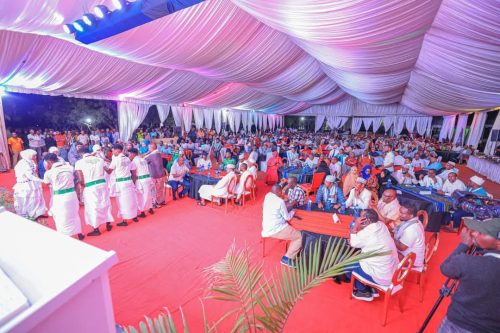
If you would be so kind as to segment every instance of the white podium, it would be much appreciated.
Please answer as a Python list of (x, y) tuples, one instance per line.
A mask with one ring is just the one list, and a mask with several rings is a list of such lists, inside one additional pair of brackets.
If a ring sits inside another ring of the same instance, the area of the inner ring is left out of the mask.
[[(59, 234), (55, 231), (6, 211), (0, 207), (0, 267), (28, 300), (28, 306), (18, 310), (0, 326), (0, 332), (39, 333), (79, 332), (108, 333), (115, 332), (115, 324), (107, 271), (118, 261), (115, 251), (106, 252), (75, 239)], [(0, 306), (3, 299), (0, 293)]]

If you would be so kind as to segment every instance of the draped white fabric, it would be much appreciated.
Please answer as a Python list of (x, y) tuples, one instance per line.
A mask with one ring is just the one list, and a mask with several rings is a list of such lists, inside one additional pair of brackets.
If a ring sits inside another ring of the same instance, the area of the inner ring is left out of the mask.
[(484, 153), (489, 155), (493, 155), (495, 152), (496, 145), (499, 143), (491, 141), (492, 131), (495, 130), (500, 130), (500, 112), (499, 112), (496, 117), (495, 122), (489, 135), (488, 140), (485, 147)]
[(171, 106), (171, 108), (174, 120), (175, 126), (180, 127), (184, 126), (183, 125), (183, 118), (182, 113), (184, 108), (180, 106)]
[(342, 127), (347, 121), (350, 118), (346, 117), (328, 116), (327, 119), (328, 126), (332, 129), (338, 129)]
[(163, 126), (163, 124), (168, 117), (170, 110), (170, 105), (157, 104), (156, 106), (157, 108), (160, 121), (160, 125)]
[(400, 135), (402, 132), (404, 128), (406, 122), (405, 119), (401, 118), (395, 118), (394, 121), (393, 127), (394, 135)]
[(210, 108), (205, 108), (203, 109), (204, 123), (206, 128), (211, 129), (213, 128), (213, 122), (214, 114), (214, 110)]
[(199, 129), (203, 127), (204, 123), (204, 113), (202, 108), (198, 107), (193, 107), (192, 110), (194, 118), (196, 128)]
[(386, 133), (389, 132), (390, 128), (393, 126), (395, 118), (391, 116), (383, 117), (384, 129)]
[(235, 117), (236, 113), (237, 112), (229, 111), (225, 114), (227, 115), (226, 122), (228, 123), (231, 130), (231, 131), (235, 132)]
[(232, 112), (236, 113), (234, 114), (235, 130), (236, 132), (239, 131), (240, 125), (241, 125), (242, 111), (237, 111), (233, 110)]
[[(2, 98), (0, 95), (0, 154), (4, 155), (6, 165), (5, 167), (9, 168), (11, 163), (7, 141), (7, 134), (5, 124), (5, 120), (3, 108)], [(0, 161), (1, 164), (4, 161)]]
[(315, 118), (315, 132), (317, 132), (323, 125), (324, 121), (326, 117), (327, 116), (321, 115), (317, 115)]
[(368, 118), (362, 118), (362, 121), (364, 125), (365, 129), (365, 131), (368, 131), (370, 127), (373, 122), (373, 118), (369, 117), (370, 118), (366, 117)]
[(363, 121), (362, 118), (352, 118), (351, 131), (352, 134), (357, 134), (360, 130)]
[(217, 108), (216, 110), (215, 108), (213, 115), (214, 119), (215, 129), (217, 133), (220, 133), (222, 128), (222, 121), (223, 109), (221, 109)]
[(468, 114), (462, 114), (458, 116), (455, 133), (453, 140), (453, 143), (460, 144), (460, 145), (464, 143), (466, 125), (467, 125)]
[(264, 114), (263, 117), (263, 129), (265, 132), (268, 128), (268, 114)]
[(150, 105), (140, 104), (128, 102), (118, 102), (117, 105), (118, 112), (119, 132), (121, 137), (124, 142), (126, 142), (131, 138), (133, 133), (140, 125), (146, 116), (149, 110)]
[(482, 136), (484, 130), (484, 126), (487, 118), (487, 112), (478, 112), (474, 114), (474, 116), (470, 129), (469, 135), (467, 141), (467, 145), (471, 145), (472, 147), (477, 148), (478, 145)]
[(419, 135), (426, 136), (430, 136), (432, 123), (432, 117), (418, 117), (416, 120), (416, 130)]
[(243, 112), (242, 110), (241, 115), (241, 119), (242, 127), (244, 131), (247, 131), (248, 118), (248, 114), (251, 112)]
[(446, 139), (451, 139), (455, 124), (456, 117), (457, 116), (454, 115), (450, 116), (444, 116), (443, 119), (443, 123), (439, 136), (439, 141), (448, 140)]
[(405, 117), (403, 118), (405, 121), (405, 126), (409, 133), (413, 133), (415, 131), (415, 127), (417, 119), (416, 117)]
[[(93, 44), (84, 45), (67, 40), (70, 36), (62, 34), (61, 23), (74, 21), (82, 16), (82, 8), (69, 1), (16, 0), (0, 2), (0, 83), (15, 91), (89, 98), (97, 98), (152, 103), (177, 104), (279, 113), (296, 113), (316, 104), (329, 111), (352, 97), (375, 106), (370, 109), (376, 111), (377, 106), (405, 107), (414, 112), (430, 115), (444, 115), (489, 109), (500, 105), (500, 64), (498, 60), (498, 0), (448, 0), (386, 0), (383, 5), (371, 0), (344, 1), (316, 0), (293, 1), (287, 0), (214, 0), (204, 2), (147, 24)], [(88, 10), (103, 0), (87, 0), (84, 7)], [(366, 110), (361, 114), (329, 113), (336, 116), (367, 116)]]
[(372, 126), (373, 126), (372, 130), (374, 133), (377, 132), (380, 127), (382, 123), (383, 119), (382, 117), (374, 117), (376, 118), (372, 118)]
[(259, 128), (259, 116), (257, 112), (254, 112), (253, 115), (253, 120), (256, 130), (260, 129)]
[(182, 113), (182, 117), (184, 125), (184, 128), (186, 132), (189, 132), (190, 130), (191, 129), (193, 116), (192, 115), (193, 113), (191, 105), (186, 107), (184, 107)]

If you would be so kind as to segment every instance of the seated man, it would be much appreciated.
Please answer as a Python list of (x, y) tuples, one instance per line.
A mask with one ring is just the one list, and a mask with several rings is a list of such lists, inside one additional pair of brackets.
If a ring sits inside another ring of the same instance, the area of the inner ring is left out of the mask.
[(329, 167), (330, 171), (330, 174), (336, 178), (334, 179), (338, 179), (340, 180), (342, 176), (342, 166), (338, 158), (334, 156), (333, 158), (332, 156), (332, 160)]
[(295, 147), (292, 147), (286, 152), (288, 164), (290, 166), (296, 166), (300, 163), (298, 154)]
[(400, 259), (403, 258), (411, 252), (415, 253), (416, 257), (413, 269), (416, 270), (421, 271), (424, 265), (425, 245), (425, 234), (423, 225), (416, 216), (417, 210), (412, 204), (403, 204), (400, 208), (400, 218), (401, 222), (394, 230), (394, 238), (396, 247), (399, 253)]
[(293, 210), (288, 212), (285, 202), (281, 197), (281, 188), (277, 185), (273, 185), (271, 191), (265, 197), (263, 204), (263, 216), (261, 236), (287, 240), (291, 241), (285, 256), (282, 257), (281, 262), (283, 264), (292, 267), (296, 266), (295, 258), (300, 250), (302, 242), (301, 232), (295, 229), (291, 226), (288, 223), (295, 213)]
[(443, 183), (441, 178), (436, 176), (436, 172), (434, 169), (430, 169), (425, 177), (422, 173), (420, 176), (419, 185), (424, 187), (428, 187), (433, 189), (436, 190), (440, 190), (442, 187)]
[(395, 179), (397, 180), (398, 184), (403, 185), (414, 185), (418, 184), (418, 182), (414, 174), (410, 171), (411, 167), (411, 165), (406, 165), (406, 164), (401, 167), (401, 169), (397, 171), (392, 174)]
[(297, 186), (297, 178), (293, 176), (288, 178), (286, 185), (283, 188), (282, 193), (287, 196), (287, 208), (290, 209), (294, 207), (301, 206), (305, 205), (305, 193), (303, 189), (299, 186)]
[(198, 169), (209, 170), (211, 169), (211, 162), (209, 158), (208, 157), (208, 153), (204, 151), (203, 151), (197, 161), (196, 166)]
[(379, 220), (383, 222), (391, 229), (399, 225), (400, 221), (400, 206), (399, 202), (397, 198), (397, 193), (395, 189), (386, 189), (382, 194), (381, 198), (378, 202), (376, 208), (379, 218)]
[(323, 207), (328, 206), (328, 202), (334, 209), (339, 210), (345, 210), (346, 206), (345, 196), (344, 198), (343, 192), (335, 183), (335, 177), (331, 175), (327, 175), (324, 182), (319, 188), (316, 195), (316, 201), (318, 208), (322, 209)]
[(430, 162), (428, 166), (424, 169), (428, 171), (432, 170), (436, 171), (436, 173), (443, 168), (441, 162), (439, 162), (436, 156), (431, 156), (430, 158)]
[(350, 190), (348, 198), (346, 201), (346, 208), (354, 208), (356, 207), (362, 209), (368, 209), (372, 196), (372, 192), (365, 188), (366, 180), (360, 177), (357, 177), (355, 187), (351, 190)]
[[(206, 205), (205, 200), (212, 201), (212, 196), (220, 197), (224, 197), (228, 195), (228, 186), (229, 186), (231, 182), (236, 176), (234, 172), (235, 167), (234, 163), (226, 165), (227, 174), (223, 177), (214, 185), (202, 185), (198, 191), (201, 198), (198, 203), (201, 207)], [(233, 191), (235, 189), (229, 189), (229, 190)]]
[[(248, 169), (248, 165), (244, 162), (239, 164), (240, 165), (239, 169), (241, 173), (240, 177), (239, 182), (236, 186), (236, 190), (235, 191), (237, 196), (236, 197), (236, 204), (240, 206), (239, 201), (244, 192), (244, 187), (248, 177), (253, 176), (251, 172)], [(255, 183), (255, 179), (254, 177), (254, 181)]]
[[(363, 277), (363, 278), (380, 285), (386, 286), (390, 285), (394, 273), (397, 268), (399, 261), (396, 247), (392, 238), (385, 224), (379, 221), (377, 214), (373, 209), (362, 210), (360, 217), (355, 222), (354, 228), (352, 228), (350, 236), (350, 246), (361, 249), (361, 253), (367, 253), (372, 251), (385, 252), (389, 252), (389, 254), (382, 256), (378, 256), (360, 260), (358, 264), (353, 267), (352, 271)], [(353, 298), (365, 301), (372, 301), (374, 296), (379, 296), (377, 291), (356, 280), (354, 284), (354, 289), (352, 293)]]
[(456, 173), (454, 174), (458, 175), (458, 169), (456, 168), (455, 167), (456, 164), (454, 162), (450, 161), (446, 163), (445, 166), (444, 170), (440, 173), (439, 173), (438, 177), (440, 177), (444, 183), (448, 178), (448, 174), (451, 172)]
[(443, 185), (441, 190), (438, 190), (438, 193), (444, 195), (451, 196), (456, 190), (460, 191), (464, 191), (466, 190), (466, 186), (465, 185), (462, 181), (457, 178), (457, 174), (454, 172), (450, 172), (448, 173), (447, 174), (447, 178)]
[(226, 170), (227, 166), (227, 165), (231, 164), (232, 165), (236, 165), (236, 161), (232, 155), (231, 151), (227, 150), (225, 153), (225, 157), (224, 157), (220, 166), (221, 171), (222, 170)]
[(184, 179), (184, 177), (189, 171), (188, 167), (185, 165), (185, 161), (184, 156), (180, 155), (175, 162), (173, 162), (170, 172), (168, 180), (168, 184), (172, 189), (173, 196), (173, 200), (177, 200), (177, 191), (180, 186), (183, 186), (183, 190), (179, 195), (179, 199), (189, 192), (190, 182)]

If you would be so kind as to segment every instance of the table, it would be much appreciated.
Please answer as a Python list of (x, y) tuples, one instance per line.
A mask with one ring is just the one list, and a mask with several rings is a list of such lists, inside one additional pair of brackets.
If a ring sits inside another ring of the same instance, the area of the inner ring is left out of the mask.
[(459, 153), (454, 151), (436, 151), (436, 153), (437, 155), (442, 157), (442, 162), (446, 162), (451, 161), (458, 162)]
[(333, 237), (338, 237), (346, 239), (349, 238), (350, 232), (349, 225), (354, 220), (353, 216), (337, 214), (340, 220), (340, 223), (333, 223), (332, 212), (316, 211), (308, 211), (300, 209), (297, 209), (295, 215), (303, 219), (301, 220), (294, 218), (289, 222), (295, 229)]
[(205, 171), (204, 174), (200, 174), (194, 173), (189, 174), (190, 187), (189, 191), (188, 196), (193, 199), (199, 200), (201, 199), (198, 192), (201, 186), (204, 185), (215, 185), (218, 181), (220, 179), (210, 176), (211, 177), (207, 176)]
[(303, 172), (303, 168), (299, 167), (282, 167), (278, 169), (278, 179), (280, 180), (283, 178), (287, 178), (291, 176), (292, 176), (296, 177), (299, 184), (306, 183), (312, 183), (313, 174), (313, 170), (304, 174), (302, 174)]
[(484, 158), (480, 158), (476, 156), (470, 155), (467, 164), (469, 168), (484, 176), (488, 179), (493, 181), (500, 184), (500, 164), (488, 159)]
[(426, 231), (431, 232), (439, 232), (443, 220), (445, 216), (453, 207), (453, 201), (448, 197), (433, 193), (429, 195), (425, 195), (418, 193), (424, 189), (417, 186), (399, 185), (392, 187), (402, 193), (397, 195), (400, 203), (409, 203), (417, 208), (417, 210), (424, 210), (428, 212), (429, 219)]

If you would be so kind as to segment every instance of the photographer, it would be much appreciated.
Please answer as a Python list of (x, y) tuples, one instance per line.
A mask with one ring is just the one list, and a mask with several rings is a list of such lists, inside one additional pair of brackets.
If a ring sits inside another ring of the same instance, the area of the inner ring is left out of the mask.
[[(451, 255), (441, 264), (441, 271), (445, 276), (460, 281), (459, 285), (452, 297), (452, 301), (438, 331), (440, 333), (495, 332), (500, 332), (500, 218), (481, 221), (466, 217), (465, 222), (466, 227), (461, 232), (461, 242)], [(470, 255), (466, 253), (472, 245), (482, 249), (481, 255)]]

